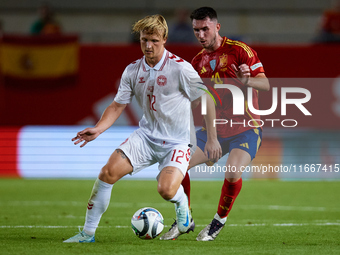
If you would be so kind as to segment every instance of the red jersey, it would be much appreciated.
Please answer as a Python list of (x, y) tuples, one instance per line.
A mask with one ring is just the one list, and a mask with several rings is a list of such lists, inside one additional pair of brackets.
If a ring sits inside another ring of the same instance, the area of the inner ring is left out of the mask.
[[(245, 115), (233, 115), (233, 100), (232, 95), (229, 89), (216, 89), (216, 91), (220, 97), (222, 102), (222, 106), (217, 100), (216, 117), (218, 119), (228, 120), (228, 124), (217, 124), (216, 127), (218, 136), (225, 138), (239, 134), (247, 130), (262, 126), (255, 120), (261, 118), (248, 110), (247, 90), (248, 86), (245, 85), (238, 80), (234, 71), (231, 66), (232, 63), (237, 67), (242, 64), (246, 64), (250, 67), (251, 77), (255, 77), (258, 73), (264, 73), (264, 69), (255, 51), (243, 42), (233, 40), (223, 37), (223, 41), (221, 45), (216, 51), (209, 53), (204, 49), (194, 57), (191, 63), (205, 83), (208, 83), (206, 78), (209, 78), (210, 84), (205, 84), (212, 87), (216, 84), (231, 84), (236, 86), (241, 89), (244, 95), (245, 109)], [(256, 89), (252, 89), (252, 95), (254, 109), (259, 109), (258, 102), (258, 92)]]

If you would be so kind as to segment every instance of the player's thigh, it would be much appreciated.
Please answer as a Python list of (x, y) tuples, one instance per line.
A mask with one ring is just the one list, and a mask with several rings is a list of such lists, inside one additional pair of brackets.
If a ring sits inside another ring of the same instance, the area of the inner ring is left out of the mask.
[[(250, 156), (250, 161), (254, 159), (261, 145), (262, 139), (262, 131), (259, 127), (258, 129), (251, 129), (237, 135), (232, 138), (229, 144), (229, 150), (232, 151), (232, 150), (237, 148), (248, 153)], [(238, 159), (234, 159), (234, 161), (236, 160)]]
[(116, 149), (111, 155), (106, 165), (102, 168), (100, 173), (99, 175), (99, 179), (105, 182), (113, 184), (124, 176), (132, 172), (133, 168), (130, 162), (130, 161), (123, 151), (119, 149)]
[(226, 167), (225, 178), (230, 182), (234, 182), (241, 178), (243, 168), (250, 164), (251, 160), (251, 158), (250, 154), (246, 151), (239, 148), (233, 148), (230, 152), (226, 163)]
[(262, 129), (251, 129), (237, 135), (232, 138), (229, 144), (229, 148), (230, 152), (226, 164), (226, 169), (225, 176), (228, 181), (233, 182), (238, 180), (242, 176), (242, 172), (243, 168), (249, 165), (256, 154), (261, 144), (262, 136)]
[(249, 153), (248, 152), (238, 148), (235, 148), (230, 151), (230, 152), (226, 162), (226, 166), (234, 166), (238, 169), (241, 169), (242, 166), (246, 166), (250, 164), (251, 162), (251, 157)]
[(171, 199), (176, 193), (185, 175), (189, 165), (190, 155), (190, 148), (186, 142), (182, 144), (169, 144), (169, 146), (158, 148), (157, 157), (159, 160), (159, 167), (160, 173), (158, 177), (158, 190), (162, 197), (166, 199)]
[(174, 167), (178, 169), (182, 174), (183, 179), (185, 175), (189, 165), (190, 155), (191, 153), (190, 148), (187, 143), (175, 144), (170, 144), (170, 143), (166, 146), (158, 146), (157, 152), (155, 152), (157, 160), (158, 160), (159, 164), (159, 169), (161, 173), (165, 168), (170, 167)]
[(119, 146), (119, 149), (121, 149), (127, 157), (133, 167), (133, 172), (132, 170), (131, 175), (133, 175), (146, 168), (156, 163), (157, 161), (155, 154), (157, 150), (153, 146), (157, 146), (148, 140), (145, 134), (139, 129), (138, 129), (132, 133), (126, 141)]
[(164, 168), (163, 168), (160, 173), (158, 177), (158, 188), (157, 186), (158, 191), (164, 199), (170, 200), (170, 199), (174, 197), (177, 191), (180, 186), (183, 179), (183, 174), (181, 170), (176, 167), (172, 166), (168, 166)]
[(198, 165), (209, 161), (209, 159), (204, 153), (201, 148), (197, 146), (197, 147), (194, 153), (191, 157), (189, 163), (189, 169)]
[(204, 153), (205, 146), (207, 142), (207, 132), (206, 130), (202, 128), (201, 130), (196, 131), (196, 136), (197, 144), (195, 152), (193, 154), (190, 159), (189, 166), (188, 170), (189, 169), (195, 166), (203, 163), (207, 163), (207, 165), (212, 165), (215, 163), (210, 161), (209, 160), (208, 154), (207, 157)]
[(226, 163), (226, 167), (225, 178), (230, 182), (234, 182), (241, 178), (243, 169), (250, 164), (252, 160), (255, 156), (261, 144), (262, 136), (262, 129), (250, 129), (235, 136), (230, 138), (229, 147), (230, 152)]

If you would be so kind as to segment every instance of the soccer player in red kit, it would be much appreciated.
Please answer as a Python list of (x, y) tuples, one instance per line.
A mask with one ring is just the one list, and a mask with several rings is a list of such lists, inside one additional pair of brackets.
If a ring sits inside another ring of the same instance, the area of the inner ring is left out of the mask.
[[(259, 109), (258, 102), (258, 90), (268, 91), (270, 88), (269, 82), (264, 73), (264, 69), (255, 51), (243, 42), (235, 41), (219, 35), (220, 25), (217, 20), (217, 15), (215, 10), (209, 7), (201, 7), (192, 12), (191, 17), (194, 33), (199, 42), (203, 48), (194, 58), (191, 63), (205, 83), (208, 78), (211, 83), (211, 88), (216, 84), (230, 84), (236, 86), (242, 91), (246, 100), (247, 98), (247, 88), (252, 87), (252, 102), (255, 109)], [(222, 155), (229, 154), (226, 164), (226, 169), (234, 169), (237, 171), (226, 171), (217, 211), (213, 219), (198, 235), (196, 239), (199, 241), (210, 241), (215, 239), (225, 225), (227, 218), (232, 206), (242, 187), (242, 168), (248, 165), (254, 158), (261, 144), (262, 134), (261, 126), (257, 121), (260, 117), (250, 112), (248, 108), (248, 102), (245, 100), (245, 115), (233, 115), (233, 100), (232, 95), (229, 89), (219, 88), (211, 92), (216, 92), (221, 99), (222, 104), (217, 105), (216, 110), (216, 119), (228, 120), (228, 124), (223, 125), (217, 124), (217, 131), (218, 139), (222, 148)], [(189, 169), (199, 164), (205, 163), (209, 165), (214, 163), (209, 160), (209, 156), (204, 151), (204, 147), (207, 143), (207, 133), (204, 127), (196, 132), (197, 142), (197, 149), (190, 161)], [(170, 230), (161, 237), (162, 240), (168, 240), (175, 239), (182, 234), (178, 232), (175, 221)], [(182, 183), (186, 193), (190, 198), (190, 181), (188, 172)], [(187, 233), (195, 227), (193, 219), (191, 225)]]

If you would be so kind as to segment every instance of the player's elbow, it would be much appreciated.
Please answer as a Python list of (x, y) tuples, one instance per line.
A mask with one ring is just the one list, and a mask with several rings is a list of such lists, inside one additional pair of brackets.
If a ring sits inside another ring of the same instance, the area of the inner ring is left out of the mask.
[(255, 83), (254, 85), (256, 86), (258, 90), (265, 91), (269, 91), (270, 89), (270, 84), (268, 79), (264, 73), (260, 73), (254, 77), (257, 79), (254, 79)]
[(201, 101), (201, 97), (200, 97), (195, 100), (191, 102), (191, 108), (194, 109), (199, 105)]
[(258, 90), (263, 91), (268, 91), (270, 90), (270, 86), (269, 82), (267, 78), (263, 79), (261, 79), (261, 83), (259, 83)]
[(269, 91), (270, 89), (270, 85), (268, 81), (267, 81), (264, 86), (263, 90), (265, 91)]

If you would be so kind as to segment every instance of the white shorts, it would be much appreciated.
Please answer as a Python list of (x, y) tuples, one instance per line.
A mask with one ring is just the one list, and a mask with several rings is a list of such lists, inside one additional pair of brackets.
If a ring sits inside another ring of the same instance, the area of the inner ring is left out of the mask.
[(160, 171), (164, 168), (168, 166), (172, 166), (178, 168), (183, 174), (185, 176), (189, 163), (190, 157), (190, 148), (188, 143), (173, 144), (162, 140), (150, 138), (143, 133), (140, 129), (138, 129), (132, 133), (126, 141), (121, 144), (118, 148), (122, 150), (129, 159), (133, 167), (132, 175), (147, 167), (152, 165), (158, 162)]

